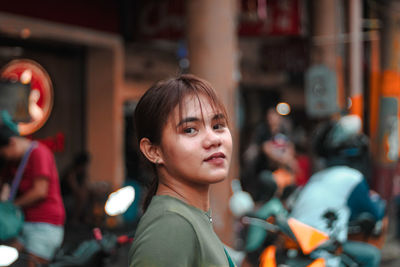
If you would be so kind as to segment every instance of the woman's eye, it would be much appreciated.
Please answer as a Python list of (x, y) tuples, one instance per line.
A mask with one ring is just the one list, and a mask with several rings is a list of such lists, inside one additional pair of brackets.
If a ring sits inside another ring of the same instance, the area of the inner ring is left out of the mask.
[(189, 127), (187, 129), (186, 127), (183, 131), (183, 132), (188, 134), (192, 134), (196, 132), (195, 128)]
[(226, 127), (225, 126), (225, 125), (221, 123), (217, 123), (219, 124), (215, 124), (213, 127), (214, 130), (220, 130)]

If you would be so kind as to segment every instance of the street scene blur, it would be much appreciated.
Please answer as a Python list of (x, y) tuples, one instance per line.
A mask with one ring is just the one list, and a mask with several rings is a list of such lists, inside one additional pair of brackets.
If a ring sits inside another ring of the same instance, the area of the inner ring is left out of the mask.
[(225, 106), (233, 141), (233, 151), (228, 178), (211, 186), (210, 201), (213, 228), (236, 266), (400, 266), (400, 164), (399, 160), (400, 72), (400, 0), (127, 0), (7, 1), (0, 4), (0, 266), (127, 266), (138, 223), (143, 214), (142, 207), (151, 176), (141, 160), (140, 149), (135, 140), (134, 112), (139, 99), (155, 82), (183, 74), (193, 74), (209, 82)]

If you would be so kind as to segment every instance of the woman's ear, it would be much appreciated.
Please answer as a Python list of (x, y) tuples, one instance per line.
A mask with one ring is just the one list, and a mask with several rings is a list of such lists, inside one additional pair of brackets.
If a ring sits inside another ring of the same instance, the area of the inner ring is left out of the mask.
[(152, 142), (147, 138), (142, 138), (140, 141), (140, 149), (141, 151), (149, 161), (155, 164), (162, 164), (163, 162), (162, 156), (160, 152), (159, 146), (152, 144)]

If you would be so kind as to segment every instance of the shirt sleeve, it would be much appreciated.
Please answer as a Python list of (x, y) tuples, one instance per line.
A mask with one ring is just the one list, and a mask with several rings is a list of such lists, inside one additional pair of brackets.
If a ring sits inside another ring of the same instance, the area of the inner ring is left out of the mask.
[(51, 160), (48, 151), (39, 147), (32, 151), (30, 156), (29, 159), (29, 164), (35, 168), (30, 168), (31, 173), (32, 177), (36, 178), (39, 177), (44, 177), (48, 178), (51, 177), (51, 171), (52, 165), (50, 161)]
[(200, 252), (197, 236), (191, 224), (184, 218), (178, 214), (168, 212), (159, 220), (157, 220), (147, 227), (143, 233), (138, 239), (133, 241), (133, 245), (130, 254), (130, 267), (161, 267), (174, 266), (178, 267), (195, 266), (200, 266), (198, 261)]
[(355, 219), (359, 215), (364, 212), (368, 212), (377, 220), (383, 219), (384, 213), (384, 208), (380, 201), (372, 201), (369, 195), (369, 188), (364, 178), (353, 190), (349, 197), (348, 201), (348, 205), (351, 211), (351, 215), (350, 220)]

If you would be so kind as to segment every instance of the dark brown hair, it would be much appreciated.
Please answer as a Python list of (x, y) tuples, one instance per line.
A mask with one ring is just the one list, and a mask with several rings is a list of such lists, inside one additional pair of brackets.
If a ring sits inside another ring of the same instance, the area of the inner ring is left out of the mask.
[[(192, 95), (198, 98), (201, 95), (206, 96), (209, 100), (213, 109), (218, 110), (224, 114), (227, 119), (226, 111), (223, 104), (218, 98), (212, 86), (206, 81), (190, 74), (183, 74), (183, 75), (156, 83), (141, 97), (136, 107), (134, 115), (134, 122), (136, 131), (136, 135), (138, 147), (140, 147), (139, 143), (142, 138), (148, 138), (154, 145), (161, 145), (161, 140), (162, 132), (174, 108), (178, 106), (180, 117), (183, 99), (188, 95)], [(144, 201), (144, 210), (146, 210), (152, 198), (156, 193), (158, 185), (158, 178), (155, 165), (146, 159), (146, 157), (141, 153), (142, 157), (152, 171), (153, 176), (148, 183), (148, 191)]]

